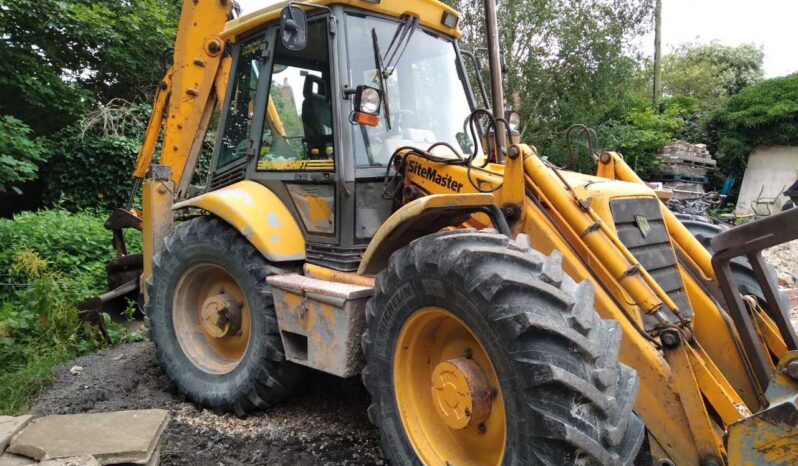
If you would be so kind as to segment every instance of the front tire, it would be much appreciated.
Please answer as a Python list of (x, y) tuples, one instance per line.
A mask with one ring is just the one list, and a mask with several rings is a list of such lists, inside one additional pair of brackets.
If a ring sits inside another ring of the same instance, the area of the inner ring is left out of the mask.
[(161, 252), (153, 259), (153, 272), (147, 283), (149, 300), (145, 308), (160, 364), (182, 395), (203, 406), (220, 412), (227, 411), (242, 415), (280, 401), (288, 396), (301, 375), (301, 368), (286, 361), (277, 323), (270, 285), (264, 279), (274, 271), (267, 261), (250, 243), (228, 224), (214, 217), (200, 217), (182, 224), (167, 238)]
[[(368, 416), (380, 429), (384, 454), (394, 464), (564, 465), (569, 464), (631, 465), (645, 435), (642, 424), (632, 411), (639, 383), (635, 372), (618, 361), (621, 333), (618, 323), (601, 320), (593, 308), (593, 287), (588, 281), (576, 284), (562, 272), (560, 253), (547, 257), (532, 250), (524, 234), (514, 241), (492, 231), (457, 230), (426, 236), (393, 254), (388, 268), (378, 275), (374, 296), (366, 306), (367, 329), (362, 340), (367, 363), (362, 378), (373, 399)], [(485, 390), (473, 387), (489, 387), (490, 399), (479, 405)], [(472, 375), (476, 363), (484, 377)], [(440, 396), (442, 384), (454, 387)], [(441, 370), (451, 373), (446, 380), (440, 378)]]

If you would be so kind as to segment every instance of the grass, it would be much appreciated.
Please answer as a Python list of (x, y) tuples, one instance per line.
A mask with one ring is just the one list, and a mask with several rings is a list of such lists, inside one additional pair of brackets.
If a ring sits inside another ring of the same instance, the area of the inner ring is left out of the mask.
[(25, 357), (22, 363), (5, 369), (0, 374), (0, 415), (20, 415), (26, 413), (30, 408), (35, 396), (51, 381), (53, 374), (53, 368), (57, 365), (67, 361), (73, 357), (73, 352), (65, 348), (53, 348), (46, 344), (39, 347), (33, 346), (29, 347), (35, 357)]

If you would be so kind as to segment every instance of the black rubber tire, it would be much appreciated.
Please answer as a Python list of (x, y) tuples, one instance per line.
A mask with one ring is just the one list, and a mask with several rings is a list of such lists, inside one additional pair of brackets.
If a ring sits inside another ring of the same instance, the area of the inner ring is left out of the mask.
[(792, 200), (790, 200), (786, 202), (785, 203), (782, 207), (781, 211), (783, 212), (795, 207), (795, 202)]
[[(765, 301), (764, 295), (758, 282), (748, 259), (744, 257), (737, 257), (731, 260), (730, 266), (735, 280), (742, 295), (755, 295), (763, 304)], [(711, 244), (711, 239), (730, 228), (726, 225), (709, 223), (700, 219), (695, 219), (689, 220), (681, 219), (682, 223), (696, 238), (710, 254), (714, 253)], [(773, 280), (777, 280), (777, 275), (774, 269), (768, 265), (767, 270)]]
[[(274, 272), (269, 263), (246, 239), (227, 223), (214, 217), (199, 217), (182, 224), (166, 239), (163, 249), (153, 260), (153, 274), (147, 281), (149, 300), (146, 309), (159, 362), (182, 395), (198, 404), (218, 412), (232, 412), (241, 415), (266, 407), (287, 398), (302, 375), (302, 367), (286, 361), (280, 336), (270, 287), (265, 277)], [(231, 372), (224, 374), (211, 374), (198, 367), (184, 354), (176, 335), (172, 317), (172, 302), (178, 280), (189, 267), (199, 263), (211, 263), (222, 267), (235, 279), (246, 297), (250, 311), (250, 339), (242, 360)]]
[(384, 455), (395, 465), (421, 464), (403, 429), (393, 389), (393, 364), (396, 341), (404, 322), (417, 310), (430, 305), (445, 308), (465, 322), (480, 341), (494, 364), (508, 415), (504, 465), (568, 465), (578, 464), (631, 465), (644, 439), (644, 426), (633, 412), (639, 381), (634, 370), (618, 362), (621, 334), (618, 322), (601, 320), (593, 307), (594, 289), (590, 282), (575, 283), (562, 271), (559, 251), (548, 258), (530, 248), (528, 238), (522, 234), (514, 241), (491, 230), (455, 230), (422, 237), (392, 255), (388, 268), (378, 275), (374, 295), (366, 307), (367, 327), (362, 340), (366, 361), (362, 379), (372, 398), (368, 416), (380, 430)]

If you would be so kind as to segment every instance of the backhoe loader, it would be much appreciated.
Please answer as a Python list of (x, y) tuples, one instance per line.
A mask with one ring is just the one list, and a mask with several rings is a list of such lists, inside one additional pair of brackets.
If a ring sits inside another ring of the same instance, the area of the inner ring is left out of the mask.
[[(680, 221), (616, 152), (594, 150), (595, 176), (558, 168), (518, 135), (518, 113), (505, 109), (495, 1), (485, 0), (490, 83), (478, 81), (484, 108), (480, 108), (459, 43), (460, 13), (434, 0), (325, 0), (282, 3), (239, 17), (231, 0), (191, 0), (183, 4), (172, 65), (157, 89), (152, 115), (135, 168), (132, 200), (140, 190), (142, 206), (117, 209), (107, 223), (120, 256), (108, 267), (119, 287), (94, 301), (96, 305), (130, 292), (139, 295), (161, 366), (183, 395), (202, 406), (243, 416), (286, 399), (310, 369), (362, 380), (372, 397), (368, 415), (380, 431), (384, 455), (394, 465), (626, 465), (649, 458), (655, 465), (798, 464), (798, 357), (796, 337), (760, 249), (798, 236), (798, 208), (727, 232), (695, 219)], [(205, 142), (214, 142), (210, 172), (200, 187), (191, 184)], [(122, 229), (137, 228), (144, 234), (141, 255), (126, 251)]]

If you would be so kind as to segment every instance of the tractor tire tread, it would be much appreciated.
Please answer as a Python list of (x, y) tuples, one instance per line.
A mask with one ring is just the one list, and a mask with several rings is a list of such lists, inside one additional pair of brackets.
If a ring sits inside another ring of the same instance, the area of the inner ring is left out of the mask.
[(547, 257), (532, 249), (526, 236), (520, 234), (514, 241), (493, 231), (455, 230), (433, 234), (416, 240), (392, 256), (388, 268), (378, 275), (374, 297), (368, 302), (366, 310), (367, 327), (362, 339), (366, 362), (362, 380), (373, 397), (368, 417), (382, 430), (384, 447), (396, 440), (385, 436), (386, 425), (397, 422), (388, 418), (384, 392), (390, 392), (390, 381), (381, 380), (372, 367), (386, 364), (384, 355), (376, 354), (371, 335), (383, 335), (380, 325), (380, 309), (387, 305), (392, 291), (412, 277), (440, 276), (479, 303), (488, 321), (500, 337), (526, 400), (527, 412), (516, 416), (524, 417), (527, 440), (523, 445), (508, 445), (503, 464), (632, 464), (644, 437), (644, 426), (632, 412), (639, 383), (635, 371), (619, 362), (620, 328), (616, 322), (601, 320), (593, 308), (593, 287), (589, 282), (575, 283), (562, 270), (562, 257), (558, 251)]

